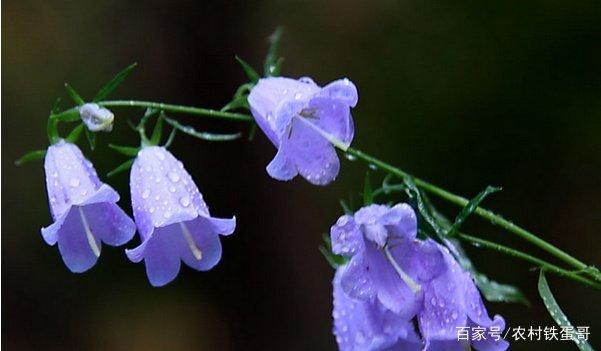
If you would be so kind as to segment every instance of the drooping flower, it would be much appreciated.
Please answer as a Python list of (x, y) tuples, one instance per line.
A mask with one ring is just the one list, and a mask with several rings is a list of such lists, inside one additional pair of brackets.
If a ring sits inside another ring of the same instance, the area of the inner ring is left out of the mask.
[[(417, 220), (413, 210), (408, 204), (399, 204), (391, 208), (381, 205), (373, 205), (362, 208), (353, 216), (343, 215), (331, 229), (332, 249), (334, 253), (352, 257), (339, 274), (339, 283), (342, 290), (351, 301), (380, 305), (402, 321), (417, 320), (425, 350), (462, 350), (463, 345), (458, 340), (458, 329), (464, 327), (483, 327), (488, 338), (472, 342), (472, 346), (479, 350), (505, 350), (508, 346), (507, 342), (494, 336), (494, 332), (501, 333), (505, 326), (503, 318), (497, 315), (491, 320), (488, 316), (480, 295), (470, 275), (459, 266), (447, 249), (430, 239), (424, 240), (417, 239)], [(379, 350), (383, 348), (365, 348), (355, 343), (344, 350)], [(389, 342), (399, 339), (399, 335), (392, 335)]]
[(132, 262), (145, 261), (146, 270), (150, 283), (154, 286), (162, 286), (174, 280), (180, 270), (180, 260), (195, 270), (206, 271), (215, 266), (221, 258), (222, 251), (219, 235), (229, 235), (233, 233), (236, 223), (235, 218), (227, 219), (211, 217), (208, 208), (192, 178), (184, 168), (182, 163), (163, 147), (152, 146), (141, 148), (131, 169), (130, 186), (134, 216), (142, 242), (139, 246), (131, 250), (126, 250), (127, 255)]
[(87, 103), (82, 105), (79, 110), (81, 119), (89, 130), (93, 132), (97, 132), (101, 131), (108, 132), (112, 131), (113, 126), (114, 116), (112, 112), (106, 108), (102, 107), (95, 103)]
[(71, 271), (76, 273), (83, 272), (89, 269), (96, 263), (101, 251), (101, 242), (114, 246), (122, 245), (131, 240), (135, 232), (135, 225), (129, 216), (116, 204), (119, 199), (119, 194), (108, 185), (101, 182), (91, 162), (86, 159), (76, 145), (63, 141), (50, 146), (47, 151), (44, 164), (49, 202), (54, 223), (41, 230), (43, 238), (50, 246), (58, 242), (58, 247), (64, 262)]
[(261, 78), (250, 93), (248, 100), (253, 117), (259, 126), (278, 150), (276, 155), (267, 167), (267, 171), (271, 177), (280, 180), (289, 180), (300, 174), (312, 184), (325, 185), (334, 180), (339, 172), (340, 165), (334, 146), (346, 150), (352, 141), (354, 134), (354, 125), (349, 109), (355, 107), (358, 100), (357, 90), (354, 84), (347, 79), (334, 81), (322, 88), (308, 78), (302, 78), (298, 80), (280, 77)]

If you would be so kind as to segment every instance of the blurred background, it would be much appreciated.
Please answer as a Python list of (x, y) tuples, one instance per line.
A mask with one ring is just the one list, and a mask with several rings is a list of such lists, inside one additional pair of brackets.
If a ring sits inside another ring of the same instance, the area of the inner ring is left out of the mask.
[[(360, 191), (366, 167), (344, 159), (338, 181), (326, 188), (311, 186), (301, 178), (285, 184), (269, 178), (264, 169), (276, 151), (261, 133), (251, 142), (209, 143), (179, 135), (171, 149), (196, 180), (215, 216), (238, 216), (236, 235), (223, 239), (224, 253), (221, 263), (209, 273), (197, 273), (185, 266), (176, 281), (161, 289), (150, 287), (142, 264), (130, 264), (120, 248), (104, 247), (100, 262), (86, 274), (74, 275), (63, 265), (57, 248), (45, 245), (38, 229), (51, 223), (41, 161), (17, 168), (12, 162), (29, 150), (46, 148), (45, 122), (51, 105), (59, 95), (70, 106), (62, 85), (67, 80), (87, 99), (116, 72), (135, 60), (140, 65), (113, 97), (145, 99), (220, 109), (246, 77), (234, 59), (236, 54), (260, 68), (267, 46), (266, 37), (280, 24), (286, 29), (281, 51), (286, 60), (282, 73), (294, 77), (309, 75), (321, 84), (346, 76), (358, 85), (361, 102), (353, 112), (356, 124), (355, 146), (457, 193), (471, 197), (489, 184), (505, 187), (487, 201), (486, 205), (589, 263), (600, 266), (601, 153), (601, 4), (596, 1), (377, 1), (69, 1), (15, 0), (2, 3), (2, 215), (2, 345), (7, 350), (336, 350), (331, 321), (331, 280), (333, 272), (317, 249), (323, 234), (341, 213), (337, 200)], [(519, 285), (533, 302), (533, 307), (488, 303), (489, 312), (503, 314), (509, 326), (553, 326), (536, 290), (537, 273), (520, 261), (475, 247), (467, 249), (480, 269), (496, 280)], [(560, 304), (576, 326), (590, 326), (592, 345), (601, 345), (601, 301), (598, 293), (571, 282), (551, 277), (549, 281)], [(82, 148), (102, 175), (126, 159), (106, 148), (106, 143), (137, 144), (137, 140), (124, 121), (139, 118), (141, 111), (115, 108), (117, 122), (115, 132), (98, 136), (102, 147), (93, 153), (81, 142)], [(470, 219), (465, 231), (537, 253), (541, 253), (480, 219)], [(246, 129), (246, 125), (182, 116), (180, 120), (204, 130), (226, 132)], [(513, 343), (514, 350), (575, 350), (570, 342)], [(130, 213), (127, 173), (109, 180), (122, 195), (121, 205)], [(459, 209), (441, 204), (452, 218)]]

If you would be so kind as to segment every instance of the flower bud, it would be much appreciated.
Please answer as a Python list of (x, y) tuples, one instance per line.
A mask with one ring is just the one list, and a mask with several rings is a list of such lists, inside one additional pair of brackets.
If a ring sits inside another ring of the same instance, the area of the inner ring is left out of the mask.
[(80, 107), (80, 116), (82, 120), (88, 129), (93, 132), (97, 132), (101, 131), (108, 132), (112, 131), (114, 117), (113, 113), (109, 110), (94, 103), (87, 103)]

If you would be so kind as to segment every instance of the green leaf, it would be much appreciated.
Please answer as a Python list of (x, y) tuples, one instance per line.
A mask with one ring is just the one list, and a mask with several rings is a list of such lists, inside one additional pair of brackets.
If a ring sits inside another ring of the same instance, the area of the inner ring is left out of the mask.
[(77, 108), (74, 108), (67, 110), (60, 113), (54, 113), (50, 115), (50, 119), (51, 119), (62, 122), (73, 122), (79, 120), (80, 120), (80, 114), (78, 109)]
[(425, 196), (421, 192), (414, 183), (412, 179), (406, 176), (403, 180), (405, 185), (407, 186), (406, 192), (409, 197), (414, 201), (420, 216), (425, 222), (434, 232), (441, 243), (445, 239), (446, 231), (443, 224), (439, 222), (435, 216), (431, 213), (428, 204), (425, 200)]
[(46, 150), (36, 150), (27, 153), (15, 161), (15, 165), (20, 166), (31, 161), (43, 159), (44, 158), (46, 154)]
[(165, 121), (173, 127), (184, 133), (194, 137), (202, 140), (215, 141), (229, 141), (237, 139), (241, 137), (242, 133), (228, 134), (219, 134), (203, 132), (196, 131), (193, 127), (181, 125), (178, 121), (165, 117)]
[(61, 98), (60, 97), (56, 99), (51, 109), (51, 115), (56, 114), (60, 111)]
[(67, 141), (71, 143), (76, 143), (84, 129), (84, 125), (82, 124), (80, 124), (74, 128), (69, 134), (66, 138)]
[(345, 214), (350, 215), (354, 214), (353, 213), (353, 212), (349, 206), (346, 202), (345, 200), (341, 199), (339, 201), (340, 205), (343, 210)]
[(94, 102), (102, 101), (112, 93), (126, 78), (129, 74), (137, 65), (135, 62), (130, 65), (118, 73), (104, 86), (100, 89), (93, 99)]
[(68, 93), (71, 98), (76, 104), (81, 105), (85, 104), (85, 102), (77, 92), (76, 92), (72, 86), (67, 83), (65, 83), (64, 86)]
[(373, 201), (373, 192), (371, 184), (370, 176), (370, 172), (368, 171), (367, 170), (364, 181), (363, 196), (363, 202), (364, 206), (372, 205)]
[(235, 58), (239, 63), (242, 67), (250, 81), (253, 83), (257, 83), (260, 78), (259, 74), (246, 62), (244, 60), (237, 56), (235, 56)]
[(90, 131), (86, 128), (85, 130), (85, 134), (89, 143), (90, 148), (92, 151), (95, 150), (96, 144), (96, 137), (95, 133)]
[(172, 144), (175, 138), (177, 131), (177, 129), (173, 128), (165, 144), (164, 145), (165, 148), (169, 148)]
[(111, 171), (107, 173), (107, 177), (112, 177), (127, 170), (131, 168), (132, 164), (133, 166), (134, 159), (131, 159), (126, 161)]
[(150, 144), (153, 145), (158, 145), (162, 136), (163, 125), (163, 121), (165, 117), (164, 113), (161, 112), (157, 121), (154, 127), (150, 140)]
[(141, 148), (137, 147), (123, 146), (112, 144), (107, 145), (112, 149), (124, 155), (129, 156), (137, 156), (137, 155)]
[(485, 190), (482, 191), (476, 196), (470, 200), (457, 216), (452, 226), (449, 230), (447, 234), (448, 236), (452, 236), (456, 234), (459, 229), (464, 222), (478, 207), (483, 200), (489, 195), (495, 192), (502, 190), (502, 188), (498, 187), (487, 186)]
[(253, 140), (256, 134), (257, 128), (258, 128), (257, 124), (253, 122), (249, 128), (248, 135), (248, 140), (249, 142)]
[[(556, 323), (561, 327), (571, 328), (574, 330), (572, 325), (566, 316), (557, 303), (552, 293), (551, 292), (543, 270), (541, 270), (539, 275), (538, 286), (538, 290), (543, 302), (549, 313)], [(583, 351), (595, 351), (590, 344), (584, 340), (572, 339), (579, 349)]]
[(224, 112), (234, 110), (240, 108), (242, 108), (249, 109), (249, 105), (248, 103), (247, 96), (242, 96), (238, 97), (235, 97), (227, 104), (220, 110)]
[(281, 67), (283, 59), (279, 57), (279, 47), (283, 31), (283, 27), (278, 27), (269, 37), (270, 46), (264, 62), (264, 77), (279, 76)]
[(333, 254), (331, 246), (331, 241), (330, 236), (324, 233), (322, 236), (323, 242), (319, 247), (319, 249), (322, 254), (326, 259), (332, 268), (336, 269), (345, 264), (349, 261), (349, 258), (344, 256)]

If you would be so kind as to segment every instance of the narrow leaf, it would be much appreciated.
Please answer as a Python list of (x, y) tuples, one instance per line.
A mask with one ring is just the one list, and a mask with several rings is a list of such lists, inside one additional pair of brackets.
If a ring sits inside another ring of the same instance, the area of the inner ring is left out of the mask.
[(283, 31), (283, 27), (278, 27), (269, 37), (270, 46), (264, 62), (264, 77), (279, 76), (281, 64), (283, 60), (279, 58), (279, 47)]
[(177, 131), (177, 129), (173, 128), (165, 144), (164, 145), (165, 148), (169, 148), (172, 144), (175, 138)]
[(112, 149), (124, 155), (129, 156), (137, 156), (138, 152), (139, 152), (140, 148), (137, 147), (123, 146), (112, 144), (107, 145)]
[(85, 102), (77, 92), (76, 92), (72, 86), (67, 83), (65, 83), (64, 86), (68, 93), (71, 98), (76, 104), (81, 105), (85, 104)]
[(162, 136), (163, 124), (163, 119), (165, 118), (163, 113), (161, 113), (154, 127), (150, 140), (150, 144), (153, 145), (158, 145)]
[(239, 96), (241, 97), (236, 97), (222, 108), (221, 111), (229, 111), (241, 108), (249, 109), (249, 105), (248, 103), (247, 96)]
[(112, 177), (129, 169), (130, 169), (133, 164), (134, 160), (135, 159), (131, 159), (127, 161), (126, 161), (111, 171), (107, 173), (107, 177)]
[(323, 244), (319, 246), (319, 250), (326, 259), (332, 268), (336, 269), (343, 265), (347, 263), (349, 259), (343, 256), (334, 254), (331, 247), (331, 241), (330, 236), (324, 233), (322, 236), (323, 240)]
[(129, 74), (137, 65), (135, 62), (130, 65), (118, 73), (104, 86), (100, 89), (93, 99), (94, 102), (102, 101), (112, 93), (126, 78)]
[[(557, 303), (550, 289), (543, 270), (541, 270), (539, 275), (538, 286), (539, 293), (550, 315), (559, 326), (563, 328), (570, 328), (570, 330), (574, 330), (572, 325)], [(592, 351), (594, 350), (590, 344), (584, 340), (573, 338), (572, 341), (574, 341), (579, 349), (583, 351)]]
[(353, 212), (349, 206), (346, 202), (345, 200), (341, 199), (339, 201), (340, 205), (343, 210), (345, 214), (350, 215), (354, 214), (353, 213)]
[(452, 236), (456, 234), (459, 229), (464, 222), (478, 207), (483, 200), (489, 195), (495, 192), (502, 190), (502, 188), (498, 187), (487, 186), (485, 190), (481, 191), (478, 195), (471, 199), (456, 217), (455, 221), (450, 229), (447, 234), (448, 236)]
[(196, 131), (193, 127), (181, 125), (178, 121), (165, 117), (165, 121), (173, 127), (184, 133), (194, 137), (202, 140), (215, 141), (229, 141), (237, 139), (241, 137), (242, 133), (226, 134), (219, 134), (203, 132)]
[(257, 128), (257, 124), (253, 122), (249, 128), (248, 135), (248, 141), (252, 141), (254, 138), (256, 134)]
[(242, 67), (250, 81), (253, 83), (257, 83), (260, 78), (259, 74), (246, 62), (244, 60), (237, 56), (235, 56), (235, 58), (239, 63)]
[(63, 122), (73, 122), (79, 120), (80, 120), (80, 114), (78, 109), (77, 108), (73, 108), (68, 110), (67, 110), (60, 113), (52, 113), (50, 116), (51, 119)]
[(47, 150), (36, 150), (27, 153), (15, 161), (15, 165), (20, 166), (31, 161), (43, 159), (45, 157), (46, 151)]
[(76, 143), (84, 129), (84, 125), (82, 124), (80, 124), (74, 128), (69, 134), (66, 138), (67, 141), (71, 143)]
[(51, 109), (51, 114), (57, 114), (60, 110), (61, 99), (60, 97), (56, 99)]
[(85, 130), (85, 134), (88, 140), (90, 148), (92, 151), (95, 150), (96, 144), (96, 135), (95, 133), (90, 131), (86, 128)]
[(405, 177), (403, 180), (407, 187), (406, 192), (409, 197), (414, 200), (420, 216), (425, 222), (434, 232), (439, 240), (443, 241), (446, 234), (446, 231), (443, 226), (430, 211), (429, 207), (424, 199), (425, 197), (409, 177)]
[(373, 192), (371, 184), (370, 176), (370, 172), (368, 171), (367, 170), (364, 181), (363, 196), (363, 200), (364, 206), (372, 205), (373, 201)]

